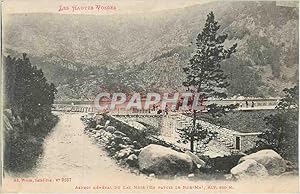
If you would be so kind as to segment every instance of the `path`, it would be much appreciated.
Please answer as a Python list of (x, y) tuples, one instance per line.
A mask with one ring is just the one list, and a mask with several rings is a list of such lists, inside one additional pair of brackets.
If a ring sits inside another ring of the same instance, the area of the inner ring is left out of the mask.
[(53, 176), (58, 177), (70, 177), (75, 179), (86, 180), (89, 184), (93, 179), (102, 180), (107, 180), (112, 179), (116, 181), (119, 179), (123, 180), (124, 176), (131, 179), (135, 179), (139, 177), (131, 173), (127, 169), (123, 169), (116, 164), (112, 159), (107, 156), (106, 152), (91, 140), (87, 135), (83, 133), (84, 126), (80, 118), (81, 114), (76, 113), (74, 114), (70, 113), (66, 114), (58, 113), (60, 118), (59, 122), (53, 130), (50, 136), (48, 136), (44, 144), (44, 153), (35, 174), (36, 177), (49, 177)]

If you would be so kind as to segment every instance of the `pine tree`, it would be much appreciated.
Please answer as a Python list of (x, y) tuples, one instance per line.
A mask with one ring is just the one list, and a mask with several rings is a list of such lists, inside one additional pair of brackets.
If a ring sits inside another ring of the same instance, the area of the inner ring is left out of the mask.
[(285, 93), (285, 97), (281, 99), (276, 107), (276, 113), (268, 116), (264, 118), (264, 120), (269, 129), (264, 132), (257, 137), (261, 138), (256, 142), (256, 147), (251, 151), (257, 151), (263, 149), (272, 149), (279, 153), (283, 157), (295, 161), (298, 159), (298, 129), (299, 107), (299, 84), (298, 84), (291, 88), (286, 88), (282, 91)]
[(53, 83), (49, 84), (44, 76), (42, 70), (31, 64), (29, 59), (24, 53), (22, 58), (12, 58), (9, 56), (4, 58), (5, 84), (5, 98), (6, 100), (5, 107), (11, 109), (14, 115), (20, 116), (22, 120), (27, 121), (31, 125), (34, 119), (45, 120), (51, 113), (51, 108), (54, 101), (56, 89)]
[[(221, 62), (229, 58), (232, 54), (236, 52), (237, 43), (233, 45), (227, 49), (224, 47), (224, 43), (227, 38), (227, 34), (220, 35), (218, 32), (220, 26), (216, 20), (213, 12), (210, 12), (207, 16), (206, 22), (202, 32), (199, 33), (196, 39), (196, 51), (192, 56), (187, 66), (183, 68), (186, 75), (186, 81), (183, 82), (183, 85), (187, 87), (189, 91), (200, 94), (200, 99), (205, 100), (210, 97), (223, 99), (227, 97), (226, 92), (226, 88), (230, 85), (226, 80), (227, 76), (226, 76), (221, 68)], [(207, 105), (207, 110), (215, 116), (220, 116), (226, 113), (226, 111), (235, 107), (234, 105), (223, 106), (215, 104)], [(196, 126), (196, 120), (197, 110), (193, 110), (193, 129), (188, 132), (190, 136), (190, 143), (191, 151), (193, 152), (194, 143), (195, 139), (194, 134), (199, 134), (194, 131), (203, 130), (201, 126)]]

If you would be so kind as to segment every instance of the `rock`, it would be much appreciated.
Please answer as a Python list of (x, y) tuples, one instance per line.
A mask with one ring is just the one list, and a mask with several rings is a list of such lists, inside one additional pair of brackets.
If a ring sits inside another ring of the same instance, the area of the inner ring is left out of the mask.
[(222, 143), (216, 140), (211, 140), (207, 145), (207, 149), (203, 154), (204, 156), (208, 156), (209, 158), (213, 158), (229, 156), (231, 155), (231, 152), (229, 148), (227, 147)]
[(132, 144), (135, 148), (140, 148), (141, 146), (140, 145), (137, 141), (133, 141)]
[(196, 176), (192, 173), (188, 175), (188, 178), (192, 178)]
[(107, 132), (103, 129), (101, 129), (97, 131), (101, 134), (102, 137), (104, 133), (109, 133)]
[(127, 159), (132, 160), (137, 160), (138, 158), (135, 154), (131, 154)]
[(116, 128), (112, 126), (107, 126), (106, 128), (106, 132), (107, 131), (111, 133), (114, 133), (116, 130)]
[(132, 153), (132, 150), (130, 148), (127, 148), (123, 149), (116, 153), (115, 156), (117, 159), (122, 159), (128, 156)]
[(154, 178), (156, 176), (154, 175), (156, 174), (153, 173), (149, 174), (149, 176), (150, 177)]
[(142, 124), (136, 121), (132, 121), (130, 120), (129, 119), (128, 124), (135, 128), (139, 130), (143, 130), (147, 128)]
[(297, 166), (295, 165), (290, 161), (286, 161), (288, 160), (284, 161), (286, 162), (286, 172), (288, 172), (292, 171), (297, 170)]
[(138, 167), (138, 157), (134, 154), (132, 154), (128, 156), (125, 160), (125, 161), (129, 166), (134, 167)]
[(196, 155), (189, 151), (187, 151), (184, 153), (191, 157), (192, 160), (195, 166), (198, 168), (204, 167), (206, 164), (203, 160), (199, 159)]
[(139, 175), (139, 173), (140, 173), (138, 169), (135, 169), (131, 171), (134, 172), (132, 173)]
[(226, 180), (233, 180), (233, 175), (231, 174), (226, 174), (224, 175), (225, 179)]
[(282, 173), (284, 174), (279, 175), (280, 178), (293, 177), (295, 176), (296, 178), (298, 175), (298, 171), (294, 170), (293, 171)]
[(117, 130), (117, 131), (114, 132), (114, 135), (124, 137), (126, 137), (126, 134), (122, 132)]
[(7, 119), (11, 121), (15, 118), (13, 118), (12, 110), (10, 109), (4, 109), (4, 114), (7, 118)]
[(98, 115), (95, 117), (93, 116), (96, 121), (97, 124), (101, 123), (101, 122), (103, 118), (103, 116), (102, 115)]
[(243, 179), (256, 178), (260, 178), (268, 176), (268, 172), (266, 168), (261, 164), (252, 159), (247, 159), (233, 168), (230, 171), (233, 176), (234, 177), (239, 180)]
[(139, 155), (139, 154), (141, 151), (141, 149), (133, 149), (133, 153), (137, 155)]
[(277, 175), (281, 174), (286, 171), (286, 163), (284, 159), (277, 153), (273, 150), (269, 149), (265, 149), (249, 155), (242, 157), (239, 161), (239, 163), (249, 159), (252, 159), (261, 164), (268, 170), (269, 175)]
[(95, 134), (92, 134), (92, 137), (97, 138), (97, 133), (93, 133)]
[(129, 137), (122, 137), (122, 140), (127, 143), (130, 143), (131, 141)]
[(97, 125), (95, 129), (98, 130), (105, 128), (103, 127), (105, 126)]
[(103, 137), (100, 139), (99, 140), (107, 145), (109, 141), (108, 138), (104, 137)]
[(95, 134), (96, 139), (97, 138), (101, 137), (101, 133), (97, 132)]
[(104, 137), (108, 139), (108, 138), (112, 138), (113, 135), (109, 132), (106, 132), (106, 131), (102, 133), (102, 137)]
[(5, 132), (13, 131), (14, 130), (12, 124), (11, 125), (11, 121), (5, 114), (3, 120), (4, 120), (4, 124), (5, 128), (4, 126)]
[(113, 140), (110, 144), (112, 147), (116, 145), (116, 144)]
[(117, 145), (122, 149), (128, 148), (128, 145), (121, 144)]
[(113, 141), (117, 142), (115, 143), (117, 144), (119, 144), (117, 145), (121, 144), (125, 145), (126, 144), (122, 138), (123, 137), (117, 136), (112, 135), (111, 139), (112, 137)]
[(107, 128), (110, 122), (111, 121), (107, 120), (104, 127)]
[(122, 149), (128, 148), (132, 148), (133, 150), (134, 146), (133, 145), (129, 145), (119, 144), (119, 147)]
[(187, 174), (192, 170), (193, 162), (191, 158), (186, 154), (178, 152), (166, 147), (158, 145), (152, 144), (150, 144), (142, 149), (138, 157), (139, 169), (144, 172), (153, 173), (157, 175), (170, 175), (183, 174)]

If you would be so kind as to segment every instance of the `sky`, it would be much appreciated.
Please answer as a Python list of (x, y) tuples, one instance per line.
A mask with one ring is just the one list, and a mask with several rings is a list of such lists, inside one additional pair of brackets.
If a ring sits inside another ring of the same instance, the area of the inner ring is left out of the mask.
[[(18, 13), (49, 13), (72, 14), (95, 14), (99, 15), (112, 14), (128, 14), (158, 11), (181, 8), (194, 5), (204, 3), (210, 0), (105, 0), (107, 1), (99, 0), (59, 0), (4, 0), (3, 6), (3, 10), (5, 14)], [(95, 5), (100, 5), (106, 7), (111, 7), (107, 9), (97, 9)], [(93, 7), (93, 9), (85, 10), (87, 9), (80, 10), (79, 7)], [(78, 7), (74, 10), (72, 9), (74, 6)], [(59, 9), (62, 7), (67, 9)]]

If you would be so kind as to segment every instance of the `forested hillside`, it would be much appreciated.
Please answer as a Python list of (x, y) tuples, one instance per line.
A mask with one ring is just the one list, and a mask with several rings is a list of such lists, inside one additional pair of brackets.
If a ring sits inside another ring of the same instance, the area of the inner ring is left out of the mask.
[(255, 96), (274, 96), (281, 95), (282, 89), (293, 86), (298, 81), (298, 8), (277, 6), (275, 2), (215, 2), (184, 8), (145, 14), (117, 15), (108, 16), (84, 15), (36, 14), (12, 14), (5, 26), (5, 50), (8, 54), (15, 55), (25, 52), (30, 56), (32, 62), (39, 65), (43, 70), (47, 78), (58, 86), (58, 99), (89, 99), (101, 90), (130, 92), (135, 91), (143, 92), (152, 91), (172, 91), (180, 90), (184, 78), (182, 67), (186, 65), (194, 49), (194, 42), (197, 35), (203, 27), (206, 15), (213, 10), (221, 26), (221, 31), (230, 35), (227, 44), (238, 43), (237, 53), (231, 59), (224, 62), (223, 68), (228, 75), (231, 85), (228, 92), (232, 95)]

